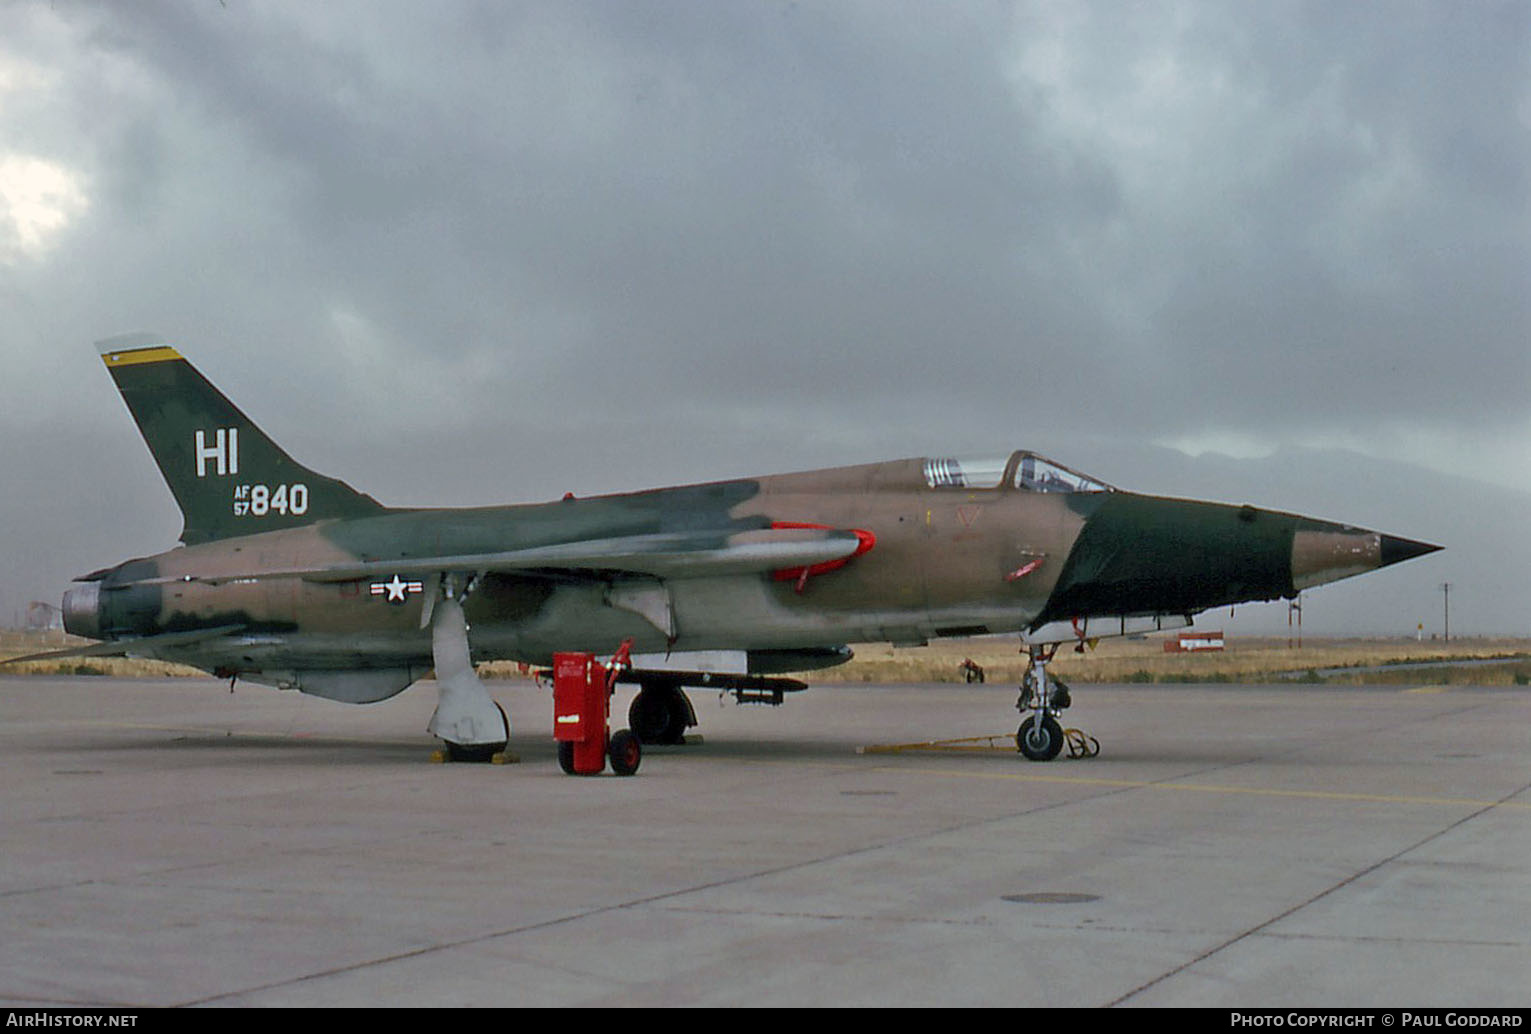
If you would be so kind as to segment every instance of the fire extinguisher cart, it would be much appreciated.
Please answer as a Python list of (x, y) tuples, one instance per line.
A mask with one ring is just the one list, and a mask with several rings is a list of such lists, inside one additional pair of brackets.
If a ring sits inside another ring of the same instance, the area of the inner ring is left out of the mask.
[(610, 699), (618, 674), (629, 662), (631, 640), (625, 640), (607, 664), (602, 664), (591, 653), (558, 653), (554, 655), (554, 732), (560, 766), (567, 775), (595, 775), (604, 770), (609, 755), (613, 773), (624, 776), (635, 774), (641, 761), (641, 744), (628, 728), (609, 734)]

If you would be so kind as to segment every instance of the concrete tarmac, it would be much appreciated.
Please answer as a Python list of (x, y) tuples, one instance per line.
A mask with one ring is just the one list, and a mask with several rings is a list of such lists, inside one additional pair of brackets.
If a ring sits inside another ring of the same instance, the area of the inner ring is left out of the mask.
[(727, 1005), (1100, 1006), (1526, 1006), (1531, 1003), (1531, 696), (1526, 689), (1076, 685), (1068, 720), (1101, 740), (1099, 758), (1032, 764), (1012, 752), (857, 754), (858, 747), (1014, 732), (1014, 687), (820, 685), (774, 709), (723, 704), (714, 693), (692, 692), (705, 743), (649, 750), (636, 777), (567, 778), (554, 761), (550, 693), (527, 682), (491, 684), (513, 721), (516, 766), (433, 765), (425, 727), (436, 698), (430, 682), (382, 704), (357, 707), (212, 680), (0, 677), (0, 1003), (13, 1006), (336, 1005), (389, 1006)]

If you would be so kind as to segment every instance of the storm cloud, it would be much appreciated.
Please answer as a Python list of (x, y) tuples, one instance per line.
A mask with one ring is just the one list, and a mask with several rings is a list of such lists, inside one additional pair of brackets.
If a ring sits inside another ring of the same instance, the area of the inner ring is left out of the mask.
[[(394, 504), (439, 505), (517, 501), (912, 455), (1036, 448), (1064, 460), (1149, 457), (1095, 474), (1135, 489), (1163, 492), (1176, 467), (1147, 446), (1257, 458), (1317, 448), (1481, 482), (1492, 499), (1531, 499), (1531, 9), (1524, 4), (468, 3), (75, 3), (8, 5), (0, 15), (0, 337), (9, 370), (0, 385), (8, 534), (0, 617), (92, 566), (167, 547), (180, 523), (88, 342), (126, 330), (159, 330), (303, 461)], [(1368, 507), (1364, 468), (1357, 465), (1355, 520), (1426, 538), (1408, 499)], [(1482, 613), (1518, 630), (1531, 608), (1508, 587)]]

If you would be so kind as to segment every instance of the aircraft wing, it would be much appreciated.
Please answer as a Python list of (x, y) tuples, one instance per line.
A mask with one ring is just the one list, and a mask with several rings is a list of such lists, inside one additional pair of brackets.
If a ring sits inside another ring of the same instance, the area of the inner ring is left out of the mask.
[(871, 547), (870, 533), (825, 528), (777, 527), (731, 533), (709, 532), (654, 533), (553, 544), (505, 551), (423, 557), (369, 558), (348, 562), (224, 571), (215, 574), (170, 576), (142, 580), (147, 584), (193, 581), (216, 585), (235, 581), (297, 577), (316, 582), (341, 582), (386, 575), (428, 575), (448, 572), (588, 575), (616, 572), (671, 578), (791, 571), (842, 562)]

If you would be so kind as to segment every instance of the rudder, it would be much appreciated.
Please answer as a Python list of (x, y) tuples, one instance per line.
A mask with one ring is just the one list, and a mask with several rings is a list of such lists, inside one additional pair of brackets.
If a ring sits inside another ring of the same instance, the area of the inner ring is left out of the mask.
[(293, 460), (171, 346), (150, 335), (128, 335), (99, 341), (96, 345), (183, 515), (182, 543), (190, 544), (308, 524), (324, 519), (368, 516), (386, 511), (376, 500), (341, 481), (320, 475)]

